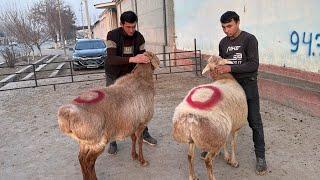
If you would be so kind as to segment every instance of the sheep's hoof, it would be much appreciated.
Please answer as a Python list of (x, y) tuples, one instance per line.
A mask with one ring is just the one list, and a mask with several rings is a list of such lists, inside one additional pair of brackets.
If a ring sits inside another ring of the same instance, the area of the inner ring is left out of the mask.
[(230, 164), (231, 160), (230, 156), (224, 156), (224, 160), (229, 164)]
[(228, 164), (233, 167), (236, 168), (240, 167), (239, 166), (239, 163), (237, 161), (233, 162), (229, 161), (231, 162), (228, 161)]
[(144, 160), (145, 161), (140, 162), (140, 165), (143, 167), (145, 167), (149, 165), (149, 162)]

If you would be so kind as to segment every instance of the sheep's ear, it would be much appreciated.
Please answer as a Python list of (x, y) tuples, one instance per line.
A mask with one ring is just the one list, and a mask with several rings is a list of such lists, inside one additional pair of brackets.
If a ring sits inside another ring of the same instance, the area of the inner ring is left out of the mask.
[(207, 60), (209, 64), (210, 63), (216, 63), (221, 59), (223, 59), (219, 56), (213, 55)]
[(153, 65), (154, 69), (156, 69), (160, 67), (160, 62), (159, 58), (155, 55), (152, 56), (154, 57), (150, 60), (152, 65)]
[(215, 59), (216, 59), (215, 56), (211, 56), (207, 61), (209, 62), (207, 63), (214, 63)]
[(153, 53), (148, 51), (147, 51), (143, 54), (146, 55), (148, 58), (149, 56), (150, 61), (154, 68), (155, 69), (160, 67), (160, 61), (158, 57)]
[(202, 74), (204, 74), (209, 71), (211, 70), (210, 65), (210, 63), (208, 63), (205, 67), (202, 72)]
[(228, 59), (226, 64), (235, 64), (231, 61), (229, 60)]
[(219, 62), (219, 66), (220, 65), (233, 64), (233, 62), (229, 60), (225, 59), (221, 59)]

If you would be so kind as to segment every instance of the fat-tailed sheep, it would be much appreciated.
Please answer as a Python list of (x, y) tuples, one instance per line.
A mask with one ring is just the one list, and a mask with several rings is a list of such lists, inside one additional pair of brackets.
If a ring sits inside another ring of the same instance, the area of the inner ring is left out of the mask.
[[(138, 159), (142, 166), (148, 165), (148, 162), (144, 159), (142, 151), (142, 139), (141, 135), (145, 127), (152, 117), (154, 112), (154, 98), (155, 92), (154, 88), (153, 73), (154, 69), (159, 66), (160, 62), (158, 58), (149, 51), (144, 54), (150, 58), (151, 63), (143, 64), (137, 64), (132, 73), (126, 75), (119, 79), (112, 85), (105, 88), (95, 89), (88, 92), (85, 92), (71, 102), (70, 104), (61, 106), (58, 111), (58, 120), (59, 126), (62, 132), (70, 136), (78, 141), (80, 146), (79, 159), (84, 179), (88, 180), (97, 179), (94, 166), (97, 158), (103, 151), (107, 143), (111, 140), (122, 140), (131, 135), (132, 142), (131, 155), (134, 160)], [(135, 146), (137, 139), (139, 146), (139, 151), (137, 155)]]
[[(178, 106), (176, 107), (173, 118), (173, 136), (175, 140), (181, 143), (188, 143), (189, 145), (188, 159), (189, 163), (189, 179), (196, 179), (193, 160), (194, 160), (194, 152), (195, 146), (203, 150), (208, 152), (205, 158), (205, 163), (207, 170), (208, 176), (210, 180), (215, 179), (213, 172), (213, 166), (212, 161), (217, 154), (219, 153), (221, 148), (224, 147), (224, 157), (231, 166), (237, 167), (238, 163), (235, 157), (237, 131), (247, 123), (247, 105), (245, 93), (242, 88), (233, 77), (230, 73), (224, 74), (218, 75), (213, 83), (201, 85), (192, 89)], [(213, 70), (219, 65), (229, 64), (231, 62), (219, 57), (211, 56), (208, 61), (208, 64), (203, 71), (203, 73), (209, 70)], [(230, 155), (227, 150), (227, 140), (229, 135), (232, 135), (231, 144), (232, 150)]]

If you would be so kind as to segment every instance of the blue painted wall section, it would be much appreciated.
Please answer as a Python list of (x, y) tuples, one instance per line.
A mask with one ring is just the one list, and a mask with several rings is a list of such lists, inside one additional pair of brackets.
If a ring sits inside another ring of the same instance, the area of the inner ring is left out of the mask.
[(320, 33), (304, 32), (300, 33), (300, 34), (296, 31), (292, 31), (290, 38), (291, 46), (292, 44), (291, 52), (296, 53), (299, 51), (299, 46), (301, 46), (303, 45), (307, 46), (307, 55), (310, 56), (320, 56)]
[(219, 19), (223, 12), (230, 10), (236, 11), (240, 16), (240, 28), (255, 35), (259, 43), (259, 47), (260, 63), (296, 68), (301, 70), (320, 73), (320, 13), (319, 9), (320, 5), (320, 0), (306, 0), (302, 1), (298, 0), (261, 0), (257, 1), (251, 0), (227, 0), (223, 1), (217, 0), (203, 0), (199, 1), (181, 0), (174, 0), (175, 15), (176, 43), (178, 49), (193, 50), (193, 38), (197, 38), (197, 46), (204, 54), (218, 54), (218, 45), (220, 41), (225, 35), (222, 30)]

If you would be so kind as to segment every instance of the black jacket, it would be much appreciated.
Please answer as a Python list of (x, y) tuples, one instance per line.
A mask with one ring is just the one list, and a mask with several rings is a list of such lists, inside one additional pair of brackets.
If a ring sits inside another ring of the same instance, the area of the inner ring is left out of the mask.
[[(145, 52), (144, 46), (145, 42), (143, 35), (140, 32), (136, 31), (135, 32), (132, 36), (127, 36), (127, 35), (121, 27), (108, 32), (107, 39), (107, 57), (105, 60), (105, 67), (106, 75), (111, 77), (114, 78), (118, 78), (130, 72), (131, 72), (135, 65), (134, 63), (129, 63), (129, 58), (138, 54)], [(124, 54), (124, 50), (125, 42), (132, 42), (133, 50), (132, 54)]]
[(219, 56), (226, 59), (233, 61), (234, 65), (231, 65), (231, 72), (235, 78), (239, 81), (244, 80), (255, 80), (257, 77), (258, 69), (259, 65), (258, 42), (255, 36), (247, 32), (243, 31), (235, 39), (231, 39), (228, 37), (223, 38), (220, 42), (219, 47)]

